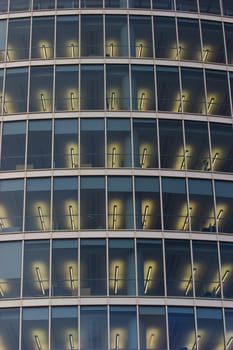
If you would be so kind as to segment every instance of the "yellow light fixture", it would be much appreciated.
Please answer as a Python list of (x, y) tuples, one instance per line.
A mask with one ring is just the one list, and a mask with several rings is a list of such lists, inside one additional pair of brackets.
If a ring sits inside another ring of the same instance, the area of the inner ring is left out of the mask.
[(208, 103), (207, 108), (207, 112), (209, 113), (212, 108), (213, 107), (215, 98), (213, 97), (211, 97)]
[(113, 228), (115, 231), (116, 227), (117, 215), (117, 205), (114, 205), (113, 208)]
[(6, 52), (6, 59), (7, 61), (11, 61), (9, 51), (8, 49)]
[(1, 286), (0, 287), (0, 296), (3, 297), (5, 296), (5, 294)]
[(72, 205), (69, 205), (69, 213), (71, 226), (72, 230), (75, 230), (75, 222), (74, 218), (73, 209)]
[(113, 147), (112, 150), (112, 168), (114, 168), (116, 163), (116, 147)]
[(0, 218), (0, 229), (3, 230), (5, 226), (2, 218)]
[(192, 350), (197, 350), (197, 345), (199, 342), (201, 337), (199, 334), (197, 337), (197, 341), (195, 341), (194, 346), (193, 344)]
[(75, 58), (75, 44), (73, 43), (70, 44), (71, 50), (71, 57), (74, 58)]
[(213, 169), (218, 158), (219, 154), (217, 151), (212, 159), (212, 169)]
[(45, 295), (45, 291), (43, 281), (41, 275), (40, 268), (38, 267), (36, 267), (36, 272), (37, 278), (39, 282), (42, 294)]
[(143, 229), (145, 227), (148, 215), (149, 207), (149, 205), (146, 205), (144, 211), (142, 219), (142, 223)]
[(155, 335), (153, 332), (150, 336), (149, 346), (152, 350), (153, 346), (154, 340), (155, 339)]
[(73, 335), (71, 334), (69, 334), (69, 338), (70, 348), (72, 350), (74, 349), (74, 344)]
[(38, 213), (41, 225), (42, 230), (45, 231), (45, 223), (43, 214), (42, 209), (39, 205), (38, 207), (37, 210), (38, 208)]
[[(187, 295), (193, 283), (193, 279), (192, 274), (191, 274), (187, 284), (187, 286), (185, 290), (185, 297)], [(193, 275), (195, 275), (197, 269), (195, 267), (193, 270)]]
[(143, 110), (145, 100), (145, 96), (146, 96), (145, 92), (142, 92), (139, 99), (139, 104), (138, 108), (139, 110)]
[(115, 270), (114, 283), (114, 294), (117, 294), (118, 293), (118, 289), (119, 273), (119, 266), (117, 266), (119, 265), (115, 266)]
[(142, 57), (143, 45), (141, 42), (138, 46), (138, 54), (137, 56), (138, 58)]
[(220, 209), (216, 219), (217, 221), (218, 222), (219, 222), (223, 214), (223, 209)]
[(190, 151), (186, 149), (182, 159), (182, 161), (181, 165), (180, 170), (184, 170), (185, 166), (185, 162), (187, 162), (187, 156), (189, 152)]
[[(189, 207), (189, 209), (184, 221), (183, 228), (181, 229), (185, 230), (189, 220), (189, 216), (190, 216), (192, 211), (192, 207)], [(190, 219), (191, 221), (191, 218)]]
[(3, 106), (3, 113), (5, 114), (9, 113), (8, 112), (5, 101), (4, 100), (2, 95), (0, 98), (2, 106)]
[(227, 342), (226, 347), (228, 349), (232, 343), (233, 341), (233, 336), (231, 336)]
[(181, 46), (178, 46), (177, 51), (176, 60), (180, 59), (182, 48)]
[(113, 110), (115, 109), (116, 99), (116, 93), (113, 91), (111, 94), (111, 98), (110, 109)]
[(114, 43), (110, 43), (109, 47), (110, 45), (110, 57), (113, 57), (114, 53)]
[(149, 266), (148, 268), (147, 275), (144, 286), (144, 294), (147, 294), (148, 288), (149, 283), (151, 279), (152, 270), (152, 266)]
[[(226, 279), (230, 272), (229, 270), (226, 270), (221, 280), (222, 284), (224, 283)], [(218, 294), (221, 288), (221, 283), (219, 283), (216, 289), (215, 293)]]
[(206, 61), (208, 57), (210, 50), (207, 48), (203, 50), (203, 61)]
[(42, 108), (45, 113), (47, 109), (46, 106), (46, 101), (43, 93), (40, 94), (40, 95), (42, 107)]
[(115, 339), (115, 349), (119, 349), (120, 338), (120, 334), (118, 333), (117, 332)]
[(146, 147), (143, 149), (143, 150), (141, 162), (141, 167), (143, 167), (144, 166), (147, 154), (148, 151)]
[(179, 113), (183, 111), (184, 107), (183, 109), (183, 103), (185, 100), (185, 95), (182, 95), (180, 99), (180, 103), (178, 109), (178, 111)]
[(39, 337), (40, 336), (36, 335), (34, 337), (36, 345), (38, 350), (42, 350), (42, 349)]
[(74, 280), (73, 267), (71, 266), (69, 266), (69, 274), (71, 286), (71, 290), (72, 288), (74, 291), (75, 287)]
[(48, 59), (47, 50), (47, 48), (45, 44), (42, 44), (41, 46), (44, 58), (44, 59)]
[(75, 110), (75, 105), (74, 100), (75, 102), (74, 93), (75, 92), (70, 92), (70, 96), (71, 108), (72, 111)]
[(75, 154), (73, 146), (72, 148), (71, 146), (70, 151), (71, 163), (71, 167), (74, 168), (76, 167), (75, 158)]

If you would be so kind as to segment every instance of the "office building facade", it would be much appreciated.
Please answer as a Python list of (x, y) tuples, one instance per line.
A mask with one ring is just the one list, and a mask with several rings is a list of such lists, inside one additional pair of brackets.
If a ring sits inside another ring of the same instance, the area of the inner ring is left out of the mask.
[(1, 0), (0, 9), (0, 350), (150, 350), (233, 350), (233, 60), (233, 0)]

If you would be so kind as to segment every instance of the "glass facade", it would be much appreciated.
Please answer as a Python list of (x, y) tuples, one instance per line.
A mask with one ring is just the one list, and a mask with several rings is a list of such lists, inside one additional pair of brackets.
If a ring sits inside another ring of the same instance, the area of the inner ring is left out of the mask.
[(232, 0), (1, 0), (0, 5), (0, 350), (229, 350), (233, 350), (233, 171), (233, 13)]

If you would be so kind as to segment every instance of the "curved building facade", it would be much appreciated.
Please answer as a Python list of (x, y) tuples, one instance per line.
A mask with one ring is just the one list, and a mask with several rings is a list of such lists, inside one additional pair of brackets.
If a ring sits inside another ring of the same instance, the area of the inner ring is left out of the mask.
[(0, 350), (233, 350), (233, 49), (233, 0), (1, 0), (0, 5)]

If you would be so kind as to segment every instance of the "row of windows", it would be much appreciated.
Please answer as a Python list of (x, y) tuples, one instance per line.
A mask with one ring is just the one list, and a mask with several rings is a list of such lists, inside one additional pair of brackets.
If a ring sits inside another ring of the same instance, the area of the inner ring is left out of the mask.
[[(233, 244), (220, 242), (200, 241), (179, 240), (141, 239), (124, 239), (83, 239), (79, 240), (73, 239), (52, 240), (51, 245), (49, 240), (31, 241), (25, 241), (22, 254), (22, 242), (1, 242), (0, 249), (0, 272), (1, 276), (0, 285), (0, 298), (38, 297), (85, 296), (99, 296), (103, 295), (118, 296), (126, 296), (163, 297), (161, 296), (188, 298), (192, 297), (201, 298), (215, 298), (233, 299)], [(9, 265), (9, 256), (13, 259)]]
[(232, 50), (233, 38), (233, 24), (211, 21), (186, 18), (151, 16), (103, 15), (77, 15), (75, 16), (51, 16), (1, 20), (0, 25), (1, 38), (0, 49), (0, 60), (5, 61), (36, 59), (68, 58), (89, 57), (116, 57), (157, 58), (163, 58), (175, 60), (190, 60), (233, 64), (233, 54)]
[(232, 350), (233, 328), (233, 311), (227, 308), (223, 309), (217, 308), (213, 309), (206, 307), (180, 307), (170, 306), (166, 307), (160, 306), (116, 306), (110, 305), (109, 307), (103, 306), (70, 306), (64, 307), (58, 306), (48, 307), (31, 307), (4, 309), (0, 309), (0, 330), (2, 349), (13, 350), (19, 349), (28, 350), (48, 349), (53, 350), (78, 350), (104, 350), (111, 349), (143, 350), (156, 349), (162, 350), (187, 349), (210, 350), (224, 349)]
[(233, 75), (223, 71), (179, 67), (144, 65), (118, 65), (79, 64), (75, 65), (35, 66), (28, 68), (10, 68), (0, 71), (0, 90), (2, 90), (0, 103), (2, 115), (29, 112), (43, 113), (65, 111), (73, 112), (80, 110), (107, 110), (112, 112), (121, 110), (152, 111), (156, 110), (177, 113), (190, 113), (231, 116), (231, 108), (230, 89), (233, 94)]
[(174, 10), (181, 11), (192, 11), (196, 12), (199, 11), (203, 13), (221, 14), (229, 16), (233, 14), (233, 12), (231, 0), (156, 0), (21, 0), (20, 2), (17, 0), (2, 0), (0, 6), (0, 12), (13, 11), (41, 10), (69, 8), (104, 8), (102, 7), (111, 8), (134, 8)]
[(18, 121), (10, 122), (5, 122), (0, 125), (0, 167), (1, 171), (12, 170), (61, 168), (66, 169), (89, 168), (131, 168), (129, 167), (155, 169), (162, 168), (166, 169), (228, 172), (233, 173), (233, 129), (231, 124), (225, 124), (189, 121), (159, 119), (99, 118), (78, 118), (68, 119)]
[[(163, 177), (161, 182), (162, 192), (160, 188), (160, 179), (156, 177), (138, 177), (132, 178), (128, 176), (91, 176), (71, 177), (54, 177), (51, 185), (51, 178), (28, 178), (24, 184), (24, 179), (0, 180), (1, 195), (0, 204), (0, 231), (5, 232), (36, 231), (63, 230), (75, 231), (89, 229), (103, 230), (107, 228), (114, 231), (135, 229), (140, 230), (175, 230), (183, 232), (188, 231), (201, 231), (203, 235), (213, 232), (233, 233), (233, 227), (233, 182), (216, 180), (212, 185), (211, 180), (173, 178)], [(214, 193), (212, 188), (214, 183)]]

